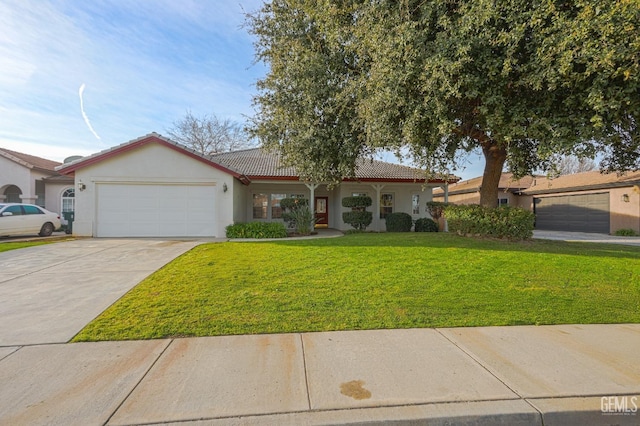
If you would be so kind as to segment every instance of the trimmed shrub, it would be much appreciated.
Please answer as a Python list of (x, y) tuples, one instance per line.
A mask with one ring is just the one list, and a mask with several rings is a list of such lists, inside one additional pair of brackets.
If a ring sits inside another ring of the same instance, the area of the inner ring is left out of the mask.
[(415, 221), (415, 232), (438, 232), (439, 228), (437, 223), (433, 219), (427, 218), (420, 218)]
[(351, 211), (347, 212), (342, 213), (343, 222), (351, 225), (354, 229), (359, 230), (365, 230), (372, 222), (373, 216), (371, 212), (365, 211)]
[(342, 200), (342, 206), (345, 207), (359, 210), (364, 211), (368, 207), (372, 205), (372, 198), (368, 196), (356, 196), (354, 197), (344, 197)]
[(287, 237), (287, 232), (283, 223), (279, 222), (251, 222), (247, 223), (237, 223), (226, 227), (226, 238), (282, 238)]
[(614, 232), (615, 237), (616, 236), (638, 236), (638, 232), (637, 234), (633, 229), (619, 229)]
[(386, 223), (386, 228), (387, 232), (410, 232), (413, 224), (412, 216), (403, 212), (396, 212), (387, 214), (385, 219)]
[(373, 216), (371, 212), (366, 211), (366, 207), (372, 206), (372, 201), (371, 197), (365, 196), (357, 196), (353, 197), (344, 197), (342, 200), (342, 206), (353, 210), (342, 214), (343, 222), (350, 225), (357, 230), (365, 230), (372, 222)]
[(507, 206), (498, 208), (489, 208), (476, 205), (449, 205), (445, 210), (444, 214), (447, 220), (450, 231), (463, 235), (486, 236), (498, 238), (506, 238), (516, 240), (530, 239), (533, 234), (535, 217), (534, 213), (524, 209), (511, 207)]

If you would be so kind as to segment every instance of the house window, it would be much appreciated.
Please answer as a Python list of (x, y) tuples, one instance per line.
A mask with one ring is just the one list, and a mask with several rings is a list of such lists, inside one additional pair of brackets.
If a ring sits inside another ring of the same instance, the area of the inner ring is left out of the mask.
[(413, 194), (412, 197), (412, 213), (415, 215), (420, 214), (420, 205), (419, 194)]
[(72, 188), (68, 188), (63, 192), (61, 201), (62, 212), (75, 211), (75, 190)]
[(351, 196), (356, 197), (365, 197), (369, 195), (366, 193), (357, 193), (355, 192), (351, 194), (353, 195)]
[(293, 199), (303, 199), (307, 197), (303, 194), (290, 194), (290, 196), (289, 197)]
[(499, 202), (499, 206), (507, 206), (508, 204), (508, 199), (506, 198), (502, 198), (498, 200)]
[(282, 209), (280, 205), (280, 201), (288, 196), (285, 194), (271, 194), (271, 218), (273, 219), (282, 218)]
[(266, 194), (253, 194), (253, 219), (267, 219), (268, 197)]
[(390, 193), (382, 193), (380, 200), (380, 218), (384, 220), (388, 214), (393, 213), (394, 205), (394, 194)]

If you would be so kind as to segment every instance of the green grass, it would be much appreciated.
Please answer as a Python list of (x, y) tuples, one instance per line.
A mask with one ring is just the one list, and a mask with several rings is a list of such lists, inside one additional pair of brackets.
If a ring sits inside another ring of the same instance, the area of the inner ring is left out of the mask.
[(18, 249), (36, 246), (46, 244), (53, 242), (54, 241), (48, 241), (26, 242), (0, 242), (0, 253), (3, 252)]
[(640, 323), (640, 248), (631, 246), (545, 241), (512, 242), (471, 239), (443, 233), (354, 234), (339, 238), (296, 241), (206, 244), (197, 247), (149, 277), (91, 323), (76, 337), (74, 341), (140, 339), (171, 337), (364, 329), (578, 323)]

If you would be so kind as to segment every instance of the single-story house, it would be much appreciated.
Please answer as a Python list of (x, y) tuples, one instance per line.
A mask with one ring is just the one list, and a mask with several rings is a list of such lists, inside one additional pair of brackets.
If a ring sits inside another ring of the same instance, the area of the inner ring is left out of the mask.
[[(526, 176), (519, 179), (515, 179), (512, 173), (502, 173), (499, 183), (498, 190), (498, 200), (496, 200), (497, 205), (508, 205), (518, 207), (529, 208), (532, 198), (522, 194), (522, 191), (530, 187), (537, 177), (533, 176)], [(448, 187), (448, 202), (456, 204), (479, 204), (480, 200), (480, 191), (482, 184), (483, 176), (457, 182)], [(433, 201), (445, 201), (445, 191), (441, 188), (436, 188), (433, 192)]]
[(263, 221), (282, 221), (281, 199), (288, 197), (303, 197), (313, 200), (318, 226), (346, 230), (351, 228), (342, 221), (342, 212), (347, 211), (341, 204), (342, 197), (365, 194), (373, 198), (374, 221), (368, 229), (381, 231), (385, 229), (384, 216), (391, 212), (408, 212), (415, 218), (428, 217), (426, 202), (432, 200), (432, 189), (458, 179), (454, 177), (446, 179), (427, 179), (423, 171), (401, 165), (366, 159), (359, 164), (355, 179), (344, 179), (341, 184), (333, 188), (322, 182), (302, 182), (293, 168), (281, 167), (278, 155), (257, 148), (205, 156), (155, 133), (142, 137), (58, 167), (60, 173), (75, 177), (76, 205), (73, 235), (104, 237), (192, 237), (224, 237), (226, 226), (240, 222)]
[(7, 149), (0, 148), (0, 202), (35, 204), (57, 213), (74, 209), (74, 179), (68, 176), (61, 175), (56, 169), (61, 163), (31, 155), (26, 154)]
[[(509, 205), (523, 208), (536, 212), (536, 229), (576, 232), (613, 233), (620, 229), (631, 229), (640, 234), (640, 171), (620, 174), (603, 174), (598, 171), (590, 171), (581, 173), (566, 175), (551, 179), (544, 176), (528, 176), (515, 181), (511, 173), (503, 173), (499, 185), (499, 196), (498, 205)], [(456, 204), (478, 204), (480, 199), (479, 193), (482, 182), (482, 176), (459, 182), (448, 186), (448, 202)], [(433, 201), (444, 201), (445, 193), (440, 187), (433, 190)]]
[(554, 179), (537, 178), (531, 187), (522, 192), (527, 196), (532, 197), (531, 207), (536, 214), (536, 229), (583, 232), (612, 233), (620, 229), (631, 229), (640, 234), (640, 171), (618, 174), (614, 173), (602, 174), (597, 170), (569, 175), (564, 175)]

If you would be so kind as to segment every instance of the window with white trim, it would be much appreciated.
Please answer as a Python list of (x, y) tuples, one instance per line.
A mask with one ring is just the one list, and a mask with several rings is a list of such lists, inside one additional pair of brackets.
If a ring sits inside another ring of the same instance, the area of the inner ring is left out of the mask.
[(259, 194), (253, 194), (253, 219), (267, 219), (268, 207), (268, 201), (269, 199), (267, 194), (257, 193)]
[(75, 188), (67, 188), (63, 193), (61, 199), (61, 207), (62, 207), (61, 211), (64, 212), (75, 211)]
[(412, 194), (412, 214), (416, 215), (419, 214), (420, 214), (420, 199), (419, 194)]

